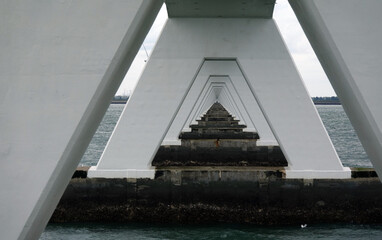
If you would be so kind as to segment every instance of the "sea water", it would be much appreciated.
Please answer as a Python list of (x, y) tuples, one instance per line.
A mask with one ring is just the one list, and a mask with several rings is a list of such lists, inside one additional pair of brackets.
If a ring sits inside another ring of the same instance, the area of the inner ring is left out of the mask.
[(40, 239), (45, 240), (51, 239), (60, 240), (109, 240), (120, 239), (143, 240), (166, 239), (184, 240), (203, 239), (209, 240), (220, 239), (232, 239), (245, 240), (249, 239), (262, 240), (280, 240), (337, 239), (335, 240), (361, 239), (380, 240), (382, 237), (382, 226), (374, 225), (339, 225), (335, 224), (321, 225), (314, 225), (303, 228), (300, 226), (276, 227), (258, 227), (242, 225), (229, 225), (225, 224), (219, 225), (195, 226), (163, 225), (133, 224), (49, 224)]
[[(303, 239), (337, 239), (341, 240), (350, 239), (382, 239), (382, 225), (352, 225), (346, 224), (342, 225), (336, 224), (313, 225), (302, 228), (298, 225), (285, 227), (264, 227), (241, 225), (211, 225), (207, 226), (189, 225), (184, 226), (180, 225), (125, 224), (91, 223), (80, 223), (76, 224), (49, 224), (40, 238), (42, 240), (83, 240), (92, 239), (96, 240), (105, 239), (221, 239), (292, 239), (296, 240)], [(344, 166), (355, 167), (372, 167), (372, 166), (361, 144), (342, 107), (338, 105), (316, 106), (326, 129)], [(110, 106), (79, 165), (96, 165), (119, 117), (125, 105), (117, 105), (110, 105)]]
[[(341, 105), (318, 105), (316, 107), (320, 116), (338, 154), (344, 166), (353, 167), (372, 167), (372, 166), (350, 122)], [(83, 157), (79, 165), (92, 166), (96, 165), (120, 115), (125, 105), (123, 104), (111, 104), (106, 113), (88, 148)]]

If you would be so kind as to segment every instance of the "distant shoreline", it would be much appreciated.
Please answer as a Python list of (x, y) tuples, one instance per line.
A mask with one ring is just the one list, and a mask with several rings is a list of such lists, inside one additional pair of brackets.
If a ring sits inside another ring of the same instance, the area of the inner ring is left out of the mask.
[(341, 105), (341, 103), (327, 102), (313, 102), (315, 106), (316, 105)]
[[(339, 101), (338, 97), (312, 97), (312, 100), (315, 105), (341, 105), (340, 101)], [(111, 104), (126, 104), (128, 100), (128, 97), (115, 96), (111, 102)]]
[(339, 98), (336, 96), (332, 96), (330, 97), (312, 97), (312, 100), (315, 105), (341, 105)]
[(127, 102), (127, 100), (112, 100), (111, 104), (126, 104)]

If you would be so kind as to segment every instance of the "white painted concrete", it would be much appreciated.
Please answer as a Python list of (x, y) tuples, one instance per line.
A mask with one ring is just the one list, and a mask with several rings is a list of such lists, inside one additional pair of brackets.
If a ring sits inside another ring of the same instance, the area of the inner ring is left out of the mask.
[[(208, 110), (213, 103), (217, 100), (224, 105), (227, 110), (236, 114), (238, 119), (245, 120), (241, 123), (247, 125), (247, 131), (257, 131), (261, 137), (259, 144), (261, 145), (265, 144), (278, 145), (248, 85), (235, 60), (209, 60), (204, 62), (200, 72), (196, 78), (164, 140), (164, 144), (180, 144), (178, 137), (181, 131), (191, 131), (188, 125), (197, 124), (196, 120)], [(211, 90), (212, 86), (218, 86), (219, 84), (225, 88), (227, 92), (225, 98), (224, 91), (222, 96), (212, 96)], [(204, 80), (209, 76), (208, 81)], [(200, 82), (206, 82), (204, 85)], [(195, 102), (191, 108), (192, 102)], [(236, 107), (231, 106), (233, 103)]]
[[(200, 105), (196, 112), (193, 119), (191, 115), (184, 124), (183, 129), (192, 130), (188, 127), (192, 124), (197, 124), (197, 120), (200, 120), (201, 118), (209, 109), (215, 102), (220, 102), (227, 110), (233, 117), (239, 118), (243, 119), (243, 118), (236, 105), (233, 101), (231, 95), (227, 92), (227, 88), (225, 84), (214, 82), (210, 82), (208, 87), (209, 91), (206, 91), (206, 95), (200, 103)], [(245, 121), (241, 121), (242, 124), (245, 124)], [(171, 127), (175, 124), (173, 123)], [(177, 115), (179, 115), (179, 111)], [(182, 129), (178, 129), (178, 131), (180, 130)], [(174, 121), (175, 122), (176, 118)]]
[(0, 131), (0, 239), (38, 239), (68, 183), (112, 98), (130, 65), (162, 4), (159, 0), (128, 0), (36, 1), (6, 0), (0, 4)]
[[(225, 76), (215, 77), (217, 76), (212, 76), (208, 79), (208, 83), (202, 91), (203, 98), (194, 99), (195, 103), (191, 112), (194, 112), (194, 115), (190, 115), (186, 122), (181, 126), (188, 129), (190, 124), (197, 124), (196, 120), (200, 118), (205, 112), (209, 110), (213, 103), (219, 102), (225, 107), (228, 112), (232, 113), (235, 117), (239, 119), (241, 124), (249, 124), (249, 127), (254, 128), (254, 125), (250, 123), (250, 118), (248, 114), (245, 110), (242, 102), (235, 103), (240, 100), (237, 92), (232, 92), (228, 89), (234, 90), (232, 84), (230, 84), (229, 77)], [(176, 119), (182, 114), (178, 111), (177, 117), (174, 122), (170, 129), (174, 126)], [(185, 110), (185, 114), (189, 114), (190, 109)], [(188, 99), (188, 95), (185, 101), (185, 103)], [(183, 109), (184, 104), (183, 103), (181, 110)], [(200, 106), (197, 108), (196, 104)], [(198, 109), (196, 111), (193, 109)], [(204, 64), (208, 64), (208, 62)], [(179, 131), (180, 129), (176, 129)]]
[(286, 178), (295, 179), (344, 179), (351, 178), (351, 169), (347, 167), (342, 168), (344, 169), (336, 170), (314, 170), (316, 169), (310, 170), (312, 169), (304, 170), (285, 169), (286, 174)]
[(328, 175), (324, 173), (337, 172), (336, 178), (350, 178), (349, 168), (343, 168), (339, 159), (310, 98), (299, 76), (277, 28), (272, 19), (236, 19), (170, 18), (167, 23), (136, 88), (126, 107), (122, 116), (97, 166), (91, 169), (90, 175), (97, 178), (97, 171), (102, 170), (105, 177), (107, 170), (111, 178), (116, 169), (128, 169), (127, 172), (136, 170), (152, 171), (151, 162), (183, 103), (198, 74), (205, 59), (234, 59), (238, 62), (240, 71), (262, 111), (289, 163), (287, 177), (292, 177), (303, 170), (309, 172), (308, 177), (313, 173), (316, 178), (323, 178)]
[(199, 18), (203, 17), (226, 18), (270, 18), (272, 17), (275, 1), (276, 0), (243, 0), (239, 1), (235, 0), (165, 0), (169, 16), (170, 17), (195, 17)]
[[(190, 119), (189, 123), (193, 124), (197, 124), (197, 120), (200, 120), (202, 116), (206, 113), (213, 104), (213, 103), (217, 102), (221, 103), (228, 113), (230, 113), (233, 117), (239, 119), (237, 120), (244, 119), (244, 118), (240, 111), (239, 110), (236, 103), (233, 100), (232, 96), (228, 90), (226, 85), (221, 83), (211, 82), (210, 89), (209, 93), (207, 94), (206, 101), (202, 104), (200, 109), (197, 113), (198, 117), (194, 119)], [(190, 124), (185, 123), (188, 124), (183, 127), (188, 129)], [(245, 124), (245, 122), (241, 120), (240, 122), (241, 124)], [(247, 115), (246, 118), (248, 117)]]
[[(235, 117), (241, 120), (240, 124), (246, 124), (251, 131), (257, 131), (239, 95), (233, 85), (229, 77), (225, 76), (230, 71), (220, 71), (223, 69), (227, 69), (226, 67), (233, 64), (232, 61), (217, 61), (209, 60), (204, 62), (189, 91), (172, 124), (163, 141), (162, 145), (179, 145), (180, 141), (178, 137), (181, 131), (191, 131), (188, 125), (197, 124), (196, 120), (200, 118), (212, 105), (214, 102), (218, 101), (224, 105)], [(261, 110), (257, 107), (258, 115), (262, 115)], [(269, 126), (267, 129), (270, 134), (271, 132)], [(224, 75), (218, 75), (219, 72)], [(247, 104), (251, 104), (254, 102), (250, 102)], [(262, 122), (266, 122), (264, 118)], [(218, 64), (224, 64), (221, 66)], [(216, 66), (220, 66), (217, 69)]]
[(297, 0), (289, 0), (307, 36), (334, 88), (369, 157), (381, 180), (382, 178), (382, 96), (381, 92), (382, 86), (381, 78), (382, 74), (382, 50), (381, 46), (382, 30), (380, 25), (382, 18), (380, 11), (382, 7), (382, 1), (378, 0), (338, 0), (334, 1), (326, 0), (313, 0), (309, 1)]

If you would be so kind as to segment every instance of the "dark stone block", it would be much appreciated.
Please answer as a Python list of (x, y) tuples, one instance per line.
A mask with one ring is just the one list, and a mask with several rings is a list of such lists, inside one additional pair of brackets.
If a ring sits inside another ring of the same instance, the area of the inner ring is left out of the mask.
[(147, 203), (170, 202), (171, 202), (171, 195), (172, 197), (171, 190), (171, 181), (156, 180), (144, 179), (137, 179), (136, 184), (136, 198), (135, 196), (136, 201)]
[(214, 132), (184, 132), (180, 134), (179, 139), (259, 139), (259, 135), (257, 133), (245, 132), (237, 132), (233, 131), (227, 132), (221, 131), (218, 131)]
[(178, 223), (208, 223), (227, 222), (261, 224), (269, 225), (276, 224), (291, 224), (332, 222), (371, 223), (382, 223), (382, 185), (378, 178), (361, 178), (340, 180), (330, 179), (305, 180), (299, 179), (283, 179), (280, 171), (270, 171), (250, 169), (244, 171), (232, 169), (220, 170), (212, 169), (196, 170), (173, 169), (159, 170), (156, 179), (138, 179), (134, 181), (130, 179), (72, 179), (63, 196), (51, 220), (53, 222), (97, 221), (120, 222), (151, 222), (166, 223), (170, 221)]
[(371, 168), (361, 168), (363, 169), (352, 168), (352, 178), (365, 178), (378, 177), (378, 176), (375, 170)]
[(87, 178), (87, 172), (90, 167), (86, 166), (84, 167), (78, 167), (72, 176), (72, 178)]
[(161, 167), (166, 166), (287, 166), (287, 161), (283, 155), (274, 155), (268, 151), (268, 147), (260, 147), (247, 149), (246, 151), (239, 147), (226, 147), (222, 148), (216, 147), (209, 147), (192, 149), (187, 147), (179, 146), (161, 146), (152, 163), (153, 166)]

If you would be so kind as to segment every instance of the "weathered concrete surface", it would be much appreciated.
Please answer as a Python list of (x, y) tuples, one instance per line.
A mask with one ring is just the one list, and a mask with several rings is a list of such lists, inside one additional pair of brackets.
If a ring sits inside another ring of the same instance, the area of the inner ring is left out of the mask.
[(191, 147), (187, 145), (183, 146), (161, 146), (158, 151), (152, 163), (153, 166), (289, 166), (279, 146), (252, 146), (245, 141), (241, 141), (235, 146), (232, 141), (228, 141), (231, 147), (224, 146), (225, 144), (225, 140), (213, 140), (211, 141), (202, 141), (205, 146), (200, 147), (201, 144), (197, 142), (191, 143)]
[(380, 25), (382, 18), (380, 10), (382, 6), (382, 1), (378, 0), (338, 0), (334, 1), (326, 0), (289, 0), (292, 7), (331, 83), (368, 156), (382, 180), (382, 110), (380, 106), (382, 99), (381, 91), (382, 87), (380, 77), (382, 73), (382, 51), (380, 40), (382, 36), (382, 29)]
[[(273, 19), (223, 18), (211, 18), (207, 21), (202, 18), (169, 18), (135, 89), (113, 133), (97, 166), (89, 170), (89, 176), (114, 178), (119, 177), (137, 178), (154, 177), (155, 172), (151, 165), (152, 160), (171, 126), (182, 106), (187, 102), (187, 109), (192, 111), (195, 101), (185, 102), (194, 84), (198, 84), (197, 90), (202, 90), (213, 72), (207, 69), (210, 61), (217, 64), (219, 70), (213, 74), (241, 80), (250, 91), (244, 92), (243, 104), (249, 107), (247, 99), (254, 98), (281, 148), (289, 164), (287, 178), (350, 178), (350, 169), (343, 167), (314, 106), (298, 73)], [(188, 116), (190, 111), (185, 111), (183, 116)], [(260, 139), (262, 133), (259, 128)], [(228, 68), (222, 71), (223, 66)], [(197, 94), (194, 100), (198, 100)]]
[(328, 179), (307, 180), (299, 179), (286, 179), (282, 168), (202, 167), (174, 168), (168, 168), (158, 169), (154, 180), (146, 179), (89, 179), (77, 178), (72, 180), (61, 200), (50, 222), (108, 221), (119, 222), (195, 223), (210, 223), (227, 222), (269, 225), (276, 224), (327, 223), (337, 222), (360, 223), (382, 223), (382, 185), (378, 178)]
[(108, 107), (110, 102), (122, 81), (163, 3), (159, 0), (76, 0), (44, 1), (4, 0), (0, 2), (0, 156), (0, 227), (1, 239), (35, 240), (39, 238), (71, 178)]

